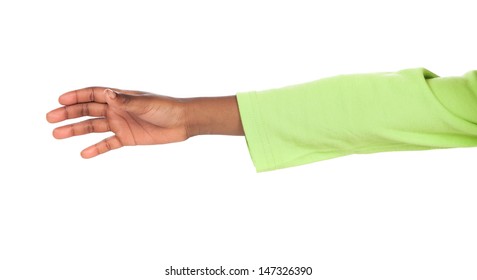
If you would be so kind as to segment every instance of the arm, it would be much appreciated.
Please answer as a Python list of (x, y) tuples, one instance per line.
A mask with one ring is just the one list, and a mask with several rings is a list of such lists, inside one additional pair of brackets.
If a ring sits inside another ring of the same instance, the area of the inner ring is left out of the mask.
[(342, 75), (320, 79), (316, 81), (261, 91), (241, 92), (234, 96), (190, 98), (175, 98), (134, 91), (111, 90), (95, 87), (68, 92), (59, 97), (59, 102), (64, 106), (47, 113), (47, 120), (53, 123), (84, 116), (99, 117), (54, 129), (53, 134), (58, 139), (89, 133), (112, 131), (114, 135), (82, 151), (82, 157), (89, 158), (123, 146), (172, 143), (185, 140), (193, 136), (205, 134), (245, 135), (250, 155), (258, 172), (300, 165), (347, 155), (380, 152), (477, 146), (477, 71), (470, 71), (461, 77), (442, 78), (424, 68), (413, 68), (400, 71)]
[(183, 104), (185, 105), (187, 134), (190, 137), (198, 135), (211, 134), (234, 135), (244, 136), (244, 133), (240, 117), (236, 96), (225, 96), (221, 97), (205, 97), (182, 99)]

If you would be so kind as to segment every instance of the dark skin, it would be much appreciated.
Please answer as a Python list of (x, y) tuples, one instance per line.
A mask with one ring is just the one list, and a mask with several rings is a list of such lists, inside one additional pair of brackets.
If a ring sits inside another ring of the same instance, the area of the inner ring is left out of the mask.
[(237, 135), (245, 135), (240, 118), (236, 96), (185, 98), (177, 98), (144, 92), (100, 87), (90, 87), (72, 91), (62, 94), (59, 98), (59, 102), (62, 106), (47, 113), (46, 118), (51, 123), (57, 123), (69, 119), (73, 119), (81, 117), (94, 117), (87, 120), (55, 128), (52, 135), (58, 139), (62, 139), (92, 133), (98, 133), (112, 131), (114, 135), (84, 149), (81, 153), (82, 158), (91, 158), (109, 151), (125, 146), (163, 144), (183, 141), (194, 136), (208, 134)]

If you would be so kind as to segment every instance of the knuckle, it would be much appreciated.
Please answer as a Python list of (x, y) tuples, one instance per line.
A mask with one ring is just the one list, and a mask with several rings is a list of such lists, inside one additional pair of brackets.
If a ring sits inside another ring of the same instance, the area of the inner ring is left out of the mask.
[(84, 116), (88, 116), (89, 114), (89, 107), (87, 103), (83, 104), (82, 103), (81, 111), (81, 115)]
[(126, 106), (129, 104), (130, 104), (131, 100), (132, 99), (128, 96), (122, 94), (120, 95), (119, 95), (123, 104)]
[(90, 87), (89, 101), (92, 102), (96, 101), (95, 100), (95, 94), (94, 87)]
[(104, 143), (107, 151), (110, 151), (112, 148), (110, 141), (110, 139), (105, 139)]
[(93, 133), (95, 131), (93, 122), (91, 121), (93, 120), (89, 120), (86, 122), (85, 129), (86, 133)]
[(68, 108), (70, 107), (66, 106), (64, 107), (62, 108), (64, 108), (65, 118), (68, 119), (69, 119), (69, 115)]

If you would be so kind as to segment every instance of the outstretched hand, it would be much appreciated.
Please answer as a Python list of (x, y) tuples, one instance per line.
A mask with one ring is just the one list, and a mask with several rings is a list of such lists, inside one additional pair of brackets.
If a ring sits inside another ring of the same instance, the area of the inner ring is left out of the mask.
[(59, 98), (59, 103), (64, 106), (46, 113), (47, 120), (51, 123), (57, 123), (69, 119), (73, 119), (81, 117), (98, 117), (59, 127), (53, 130), (53, 136), (58, 139), (66, 138), (90, 133), (107, 132), (111, 131), (115, 134), (85, 149), (81, 153), (82, 158), (91, 158), (103, 153), (125, 146), (159, 144), (183, 141), (190, 137), (187, 130), (186, 111), (185, 104), (180, 99), (143, 92), (135, 91), (127, 91), (98, 87), (91, 87), (64, 93)]

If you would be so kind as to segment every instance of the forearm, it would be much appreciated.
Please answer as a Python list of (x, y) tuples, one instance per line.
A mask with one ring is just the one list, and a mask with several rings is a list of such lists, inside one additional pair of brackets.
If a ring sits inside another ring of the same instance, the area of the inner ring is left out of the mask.
[(236, 135), (243, 136), (244, 132), (241, 121), (236, 96), (232, 95), (233, 96), (189, 98), (182, 99), (185, 110), (186, 128), (188, 137), (199, 135), (215, 134), (228, 135)]

